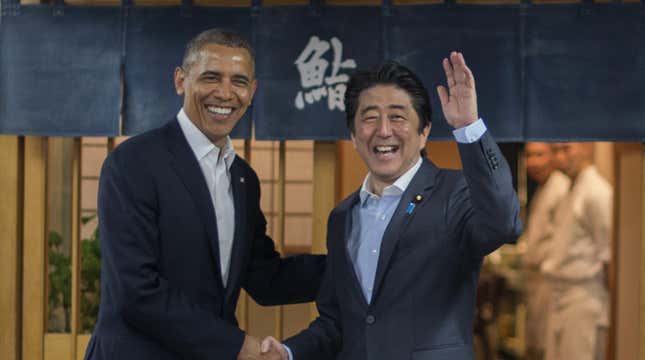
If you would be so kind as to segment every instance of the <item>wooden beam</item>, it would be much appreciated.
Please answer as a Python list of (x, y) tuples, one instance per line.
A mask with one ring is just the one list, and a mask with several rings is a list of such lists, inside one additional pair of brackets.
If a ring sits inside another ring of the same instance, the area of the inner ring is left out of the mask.
[(71, 337), (70, 346), (71, 359), (77, 358), (77, 336), (80, 332), (81, 324), (80, 315), (81, 303), (80, 293), (81, 275), (81, 238), (80, 240), (81, 218), (81, 177), (82, 149), (81, 138), (75, 138), (73, 144), (71, 174), (71, 242), (72, 249), (71, 254), (71, 308), (70, 333)]
[(46, 206), (46, 162), (45, 150), (46, 138), (27, 136), (25, 140), (24, 163), (24, 185), (23, 232), (24, 236), (23, 247), (23, 257), (22, 328), (22, 360), (43, 360), (44, 346), (45, 303), (46, 299), (45, 287), (46, 259), (46, 238), (45, 234), (46, 222), (45, 210)]
[[(278, 216), (276, 230), (277, 245), (278, 251), (282, 254), (284, 254), (285, 244), (285, 236), (286, 232), (285, 225), (286, 203), (286, 143), (284, 140), (279, 142), (278, 182)], [(274, 336), (278, 339), (282, 339), (284, 331), (283, 327), (284, 319), (284, 307), (280, 305), (275, 307), (275, 319), (276, 317)]]
[(20, 305), (19, 282), (20, 274), (20, 211), (21, 201), (20, 186), (22, 179), (20, 172), (20, 139), (16, 136), (0, 135), (0, 167), (3, 173), (0, 177), (0, 197), (2, 201), (0, 208), (0, 233), (2, 237), (0, 244), (0, 329), (0, 359), (19, 360), (20, 336), (19, 325)]

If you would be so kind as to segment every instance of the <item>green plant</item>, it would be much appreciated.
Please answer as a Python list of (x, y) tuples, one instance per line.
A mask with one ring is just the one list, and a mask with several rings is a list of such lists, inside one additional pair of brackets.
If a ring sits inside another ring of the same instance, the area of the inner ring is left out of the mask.
[(70, 326), (71, 292), (71, 261), (70, 256), (65, 255), (62, 249), (63, 240), (61, 235), (54, 231), (50, 231), (48, 238), (49, 283), (50, 286), (48, 300), (48, 305), (49, 317), (51, 318), (53, 311), (57, 308), (62, 306), (65, 319), (65, 325), (64, 332), (70, 332)]
[[(85, 333), (92, 332), (96, 323), (100, 298), (100, 284), (101, 258), (98, 231), (98, 227), (92, 232), (91, 237), (81, 240), (81, 259), (80, 296), (81, 332)], [(50, 286), (48, 301), (50, 316), (53, 310), (62, 306), (65, 318), (65, 325), (64, 332), (70, 332), (71, 292), (71, 258), (63, 253), (62, 246), (63, 240), (61, 234), (51, 230), (48, 237), (49, 282)], [(96, 215), (81, 218), (84, 225), (95, 219)]]
[[(81, 332), (89, 332), (93, 331), (97, 319), (100, 297), (100, 284), (101, 258), (98, 225), (88, 240), (84, 238), (81, 244)], [(96, 218), (96, 215), (81, 218), (84, 225)]]

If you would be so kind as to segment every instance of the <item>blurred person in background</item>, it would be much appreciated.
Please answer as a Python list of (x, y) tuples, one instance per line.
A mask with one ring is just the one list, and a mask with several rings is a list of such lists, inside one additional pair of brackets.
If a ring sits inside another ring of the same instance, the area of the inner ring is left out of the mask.
[(553, 145), (557, 166), (571, 179), (571, 188), (556, 210), (553, 240), (549, 255), (542, 263), (541, 270), (545, 275), (552, 293), (547, 329), (546, 360), (589, 360), (604, 359), (605, 346), (609, 312), (608, 285), (608, 265), (611, 257), (610, 238), (612, 223), (613, 188), (598, 172), (593, 163), (593, 143), (579, 143), (560, 143)]
[(570, 182), (567, 176), (557, 169), (551, 144), (542, 142), (530, 142), (525, 145), (524, 153), (528, 175), (538, 186), (531, 200), (528, 214), (527, 225), (520, 241), (525, 243), (526, 249), (523, 258), (524, 271), (526, 278), (525, 287), (527, 310), (526, 336), (527, 356), (528, 360), (539, 360), (544, 358), (546, 339), (547, 316), (549, 308), (549, 300), (551, 293), (548, 284), (540, 270), (540, 266), (549, 255), (549, 250), (552, 240), (556, 208), (569, 189)]

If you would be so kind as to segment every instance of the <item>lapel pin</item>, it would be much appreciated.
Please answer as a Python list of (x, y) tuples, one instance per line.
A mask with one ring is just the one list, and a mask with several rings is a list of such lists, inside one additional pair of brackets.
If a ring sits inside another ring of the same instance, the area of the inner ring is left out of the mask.
[(245, 178), (244, 177), (240, 177), (240, 183), (245, 183)]
[(407, 215), (408, 214), (411, 214), (416, 206), (418, 204), (423, 200), (423, 196), (419, 194), (417, 194), (409, 204), (406, 210)]
[(406, 210), (406, 211), (407, 214), (411, 214), (415, 207), (416, 205), (414, 204), (416, 203), (410, 202)]

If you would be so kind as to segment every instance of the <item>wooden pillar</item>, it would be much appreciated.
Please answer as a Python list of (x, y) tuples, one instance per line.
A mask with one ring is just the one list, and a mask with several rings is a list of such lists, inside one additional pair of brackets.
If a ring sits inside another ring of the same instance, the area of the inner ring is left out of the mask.
[(23, 235), (23, 262), (22, 306), (24, 310), (22, 316), (22, 360), (42, 360), (44, 351), (45, 313), (46, 294), (45, 290), (46, 254), (46, 240), (45, 235), (46, 221), (45, 217), (46, 201), (46, 160), (45, 152), (46, 138), (29, 136), (25, 138), (24, 163), (24, 180)]
[(641, 214), (640, 223), (641, 227), (640, 236), (641, 251), (640, 252), (640, 314), (639, 318), (640, 328), (639, 340), (640, 348), (640, 360), (645, 360), (645, 219), (642, 218), (645, 216), (645, 142), (641, 146), (641, 173), (640, 196)]
[[(339, 174), (337, 172), (337, 147), (335, 142), (329, 141), (315, 141), (314, 146), (313, 192), (313, 207), (312, 222), (313, 226), (312, 243), (312, 253), (317, 254), (322, 254), (326, 253), (326, 242), (327, 220), (329, 214), (337, 202), (337, 178)], [(312, 305), (311, 318), (315, 319), (317, 315), (315, 304)]]
[(637, 358), (639, 350), (639, 323), (633, 319), (639, 311), (641, 272), (641, 251), (642, 243), (641, 228), (642, 216), (640, 195), (642, 186), (641, 171), (641, 144), (617, 144), (615, 149), (614, 176), (615, 180), (612, 255), (612, 269), (610, 273), (611, 297), (611, 324), (607, 359), (625, 360)]
[(0, 135), (0, 168), (4, 172), (0, 178), (0, 197), (2, 201), (0, 208), (0, 233), (3, 237), (0, 241), (0, 329), (0, 358), (8, 360), (18, 360), (20, 356), (20, 292), (20, 265), (21, 253), (20, 242), (21, 230), (20, 225), (21, 203), (21, 189), (22, 177), (20, 169), (21, 158), (20, 149), (20, 139), (16, 136)]

